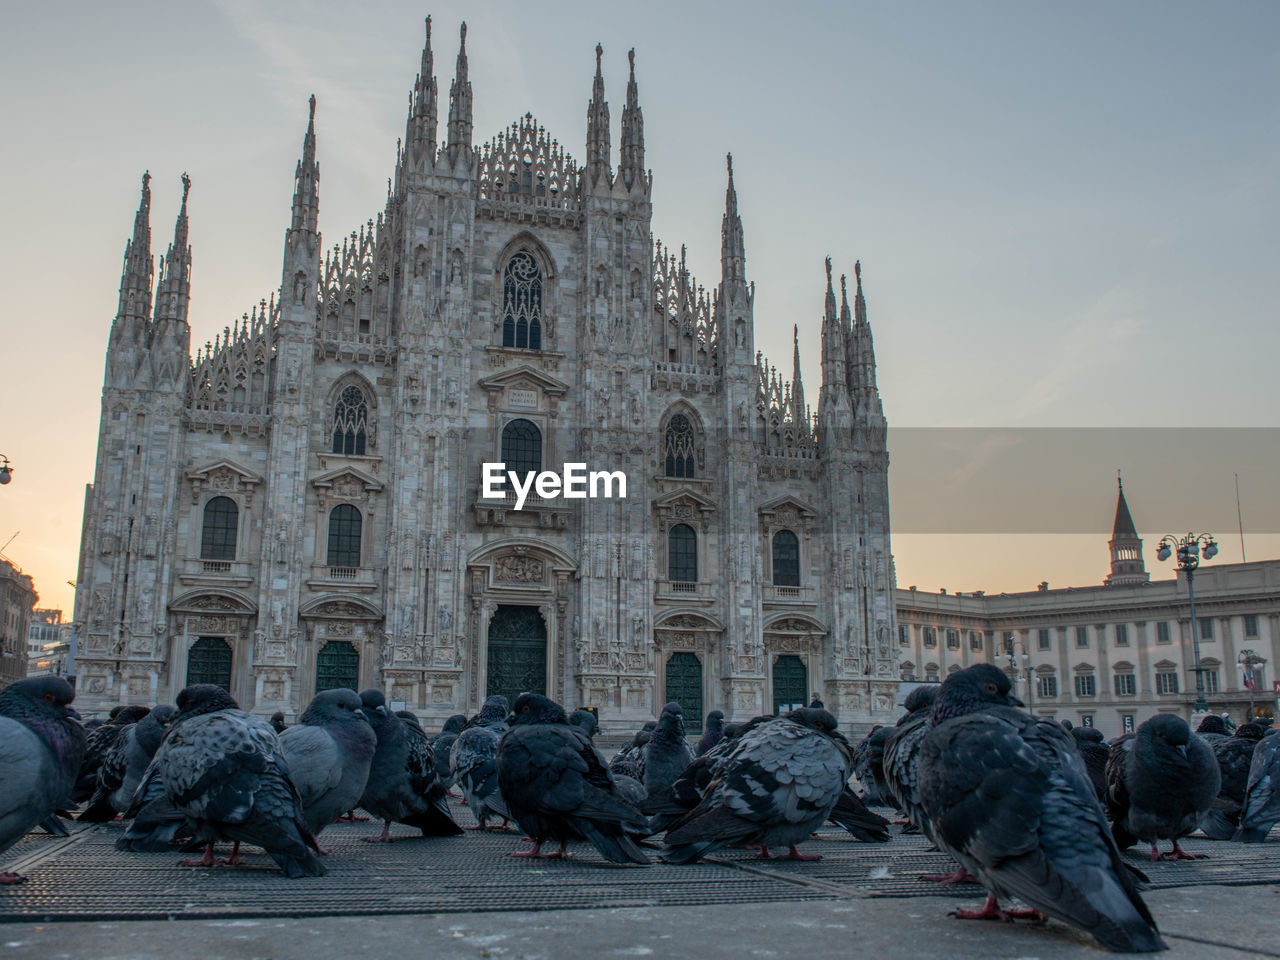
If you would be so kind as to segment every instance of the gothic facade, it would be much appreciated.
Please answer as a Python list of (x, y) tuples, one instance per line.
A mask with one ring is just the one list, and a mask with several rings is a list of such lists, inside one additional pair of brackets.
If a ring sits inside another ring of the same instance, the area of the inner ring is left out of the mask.
[[(651, 231), (651, 174), (644, 166), (643, 120), (632, 58), (615, 166), (599, 47), (582, 165), (527, 114), (483, 145), (472, 145), (472, 94), (463, 29), (441, 142), (428, 19), (427, 40), (384, 210), (328, 251), (318, 232), (319, 174), (314, 96), (299, 162), (279, 289), (192, 358), (187, 313), (190, 273), (186, 177), (174, 239), (153, 278), (146, 176), (107, 352), (95, 479), (87, 495), (77, 592), (79, 706), (92, 712), (120, 702), (170, 701), (187, 682), (223, 682), (247, 709), (295, 715), (324, 686), (376, 687), (430, 720), (475, 709), (488, 693), (542, 690), (569, 706), (598, 706), (605, 718), (646, 718), (674, 697), (696, 718), (715, 708), (741, 718), (820, 695), (846, 725), (893, 717), (898, 678), (885, 435), (860, 269), (851, 294), (827, 272), (822, 328), (822, 382), (816, 415), (805, 401), (797, 351), (789, 381), (754, 350), (753, 298), (730, 160), (718, 284), (707, 290)], [(576, 462), (627, 475), (626, 499), (574, 499), (485, 495), (482, 463), (525, 472)]]

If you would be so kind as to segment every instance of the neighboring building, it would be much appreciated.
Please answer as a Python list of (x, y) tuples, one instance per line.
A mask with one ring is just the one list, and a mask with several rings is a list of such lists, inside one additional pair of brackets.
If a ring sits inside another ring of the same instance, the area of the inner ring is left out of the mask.
[(22, 573), (9, 561), (0, 559), (0, 688), (27, 676), (27, 640), (33, 611), (38, 598), (31, 577)]
[[(1010, 670), (1007, 653), (1014, 653), (1018, 695), (1039, 715), (1096, 725), (1111, 737), (1159, 712), (1176, 712), (1189, 719), (1197, 695), (1186, 576), (1149, 583), (1133, 521), (1121, 489), (1110, 550), (1113, 564), (1105, 585), (1010, 594), (928, 594), (908, 589), (897, 591), (902, 678), (932, 682), (973, 663), (990, 662)], [(1253, 705), (1275, 714), (1271, 678), (1280, 653), (1280, 560), (1235, 564), (1202, 564), (1195, 575), (1196, 618), (1199, 622), (1201, 663), (1210, 710), (1229, 711), (1238, 723), (1248, 715), (1250, 697), (1240, 660), (1249, 653), (1266, 662), (1253, 668)], [(1027, 675), (1034, 677), (1034, 687), (1028, 692)]]
[[(250, 710), (296, 714), (319, 688), (377, 686), (433, 721), (478, 707), (488, 693), (542, 690), (569, 706), (598, 705), (605, 717), (639, 720), (678, 698), (693, 726), (713, 707), (739, 719), (808, 699), (815, 689), (847, 725), (892, 718), (898, 678), (884, 420), (861, 276), (838, 301), (828, 260), (821, 336), (822, 378), (816, 417), (806, 403), (797, 348), (789, 382), (755, 351), (753, 301), (731, 164), (722, 223), (721, 277), (709, 291), (651, 233), (652, 205), (634, 60), (622, 112), (620, 160), (615, 167), (598, 47), (583, 166), (527, 114), (482, 147), (472, 147), (472, 93), (464, 45), (459, 51), (442, 145), (429, 33), (385, 210), (329, 253), (321, 247), (314, 97), (298, 167), (279, 290), (193, 360), (189, 354), (187, 179), (174, 237), (153, 288), (148, 178), (126, 253), (118, 310), (109, 338), (94, 483), (87, 494), (75, 616), (81, 709), (170, 700), (190, 681), (222, 683)], [(592, 470), (626, 471), (626, 500), (531, 498), (520, 511), (509, 494), (485, 495), (480, 464), (500, 461), (522, 472), (582, 461)]]
[(38, 609), (33, 612), (27, 643), (28, 659), (27, 676), (50, 675), (71, 676), (70, 645), (71, 623), (62, 621), (62, 611), (55, 609)]

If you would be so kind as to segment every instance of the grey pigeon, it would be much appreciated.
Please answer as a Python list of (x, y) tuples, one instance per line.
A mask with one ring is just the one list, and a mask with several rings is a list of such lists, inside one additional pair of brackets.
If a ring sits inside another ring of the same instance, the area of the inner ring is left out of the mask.
[(821, 826), (836, 805), (852, 769), (851, 749), (837, 731), (835, 718), (823, 708), (801, 708), (742, 734), (718, 766), (698, 805), (667, 831), (664, 860), (677, 864), (688, 864), (729, 843), (759, 846), (761, 859), (770, 857), (769, 846), (788, 846), (788, 859), (817, 859), (799, 853), (795, 847)]
[(725, 724), (723, 711), (713, 710), (706, 717), (704, 733), (700, 739), (695, 752), (697, 756), (701, 756), (725, 738)]
[[(71, 791), (86, 750), (86, 736), (70, 703), (74, 700), (74, 691), (65, 680), (55, 677), (39, 677), (16, 681), (0, 692), (0, 853), (4, 852), (35, 826), (46, 819)], [(16, 873), (0, 873), (0, 885), (19, 883), (26, 879)]]
[(1110, 748), (1100, 731), (1094, 727), (1077, 726), (1070, 731), (1075, 740), (1091, 782), (1100, 801), (1105, 803), (1106, 787), (1106, 768), (1110, 755)]
[(295, 725), (286, 729), (279, 739), (291, 777), (302, 802), (302, 816), (312, 834), (317, 835), (358, 803), (366, 787), (377, 738), (363, 711), (360, 697), (353, 689), (337, 688), (318, 693)]
[(1274, 732), (1265, 736), (1255, 747), (1238, 830), (1233, 839), (1249, 843), (1259, 843), (1265, 841), (1271, 829), (1280, 819), (1280, 733)]
[(639, 781), (632, 777), (621, 774), (614, 774), (614, 780), (617, 786), (619, 794), (626, 800), (638, 808), (642, 806), (647, 797), (644, 787)]
[(128, 810), (149, 764), (163, 739), (169, 723), (178, 712), (173, 706), (162, 705), (153, 709), (144, 717), (124, 730), (103, 762), (99, 771), (97, 788), (87, 808), (76, 818), (81, 821), (97, 823), (109, 821)]
[[(905, 714), (886, 738), (882, 766), (886, 787), (896, 804), (905, 814), (910, 824), (931, 840), (929, 821), (922, 806), (918, 770), (920, 748), (931, 727), (931, 711), (938, 692), (938, 685), (919, 686), (910, 693), (904, 702)], [(958, 881), (960, 876), (938, 878)]]
[(451, 768), (451, 749), (458, 735), (467, 726), (467, 717), (461, 713), (448, 718), (441, 733), (430, 739), (438, 776), (447, 792), (453, 785), (453, 776)]
[(1228, 735), (1225, 724), (1221, 716), (1214, 714), (1209, 714), (1202, 719), (1195, 732), (1210, 744), (1219, 739), (1225, 739)]
[[(650, 825), (653, 833), (661, 832), (673, 823), (683, 818), (700, 803), (707, 787), (714, 778), (720, 763), (732, 750), (738, 737), (747, 730), (777, 718), (773, 716), (758, 717), (747, 724), (727, 724), (725, 730), (726, 736), (716, 745), (693, 760), (665, 792), (655, 795), (646, 794), (640, 808), (651, 817)], [(612, 768), (617, 777), (621, 763), (616, 763)]]
[(580, 708), (574, 710), (569, 718), (569, 722), (583, 730), (589, 738), (593, 739), (599, 728), (598, 718), (593, 711)]
[(633, 772), (638, 772), (640, 759), (643, 748), (649, 741), (657, 725), (657, 721), (647, 721), (634, 736), (632, 741), (616, 753), (609, 764), (612, 770), (615, 763), (631, 765)]
[(236, 845), (226, 863), (235, 865), (240, 843), (260, 845), (288, 877), (324, 875), (325, 869), (312, 853), (319, 848), (302, 815), (301, 803), (290, 777), (278, 736), (267, 721), (242, 711), (221, 688), (211, 685), (192, 685), (177, 695), (178, 715), (152, 761), (151, 768), (157, 771), (168, 802), (194, 826), (196, 839), (207, 843), (204, 857), (190, 865), (214, 866), (213, 847), (216, 840), (232, 841)]
[(119, 740), (129, 727), (147, 715), (149, 708), (141, 706), (126, 706), (113, 709), (111, 719), (88, 735), (85, 755), (69, 798), (73, 804), (83, 803), (91, 799), (97, 787), (99, 770)]
[(1240, 725), (1231, 736), (1215, 740), (1210, 746), (1221, 773), (1221, 783), (1217, 796), (1200, 826), (1205, 835), (1213, 839), (1229, 840), (1237, 830), (1248, 784), (1254, 751), (1263, 734), (1263, 728), (1254, 722)]
[(693, 755), (687, 742), (680, 703), (670, 702), (664, 706), (657, 725), (648, 743), (643, 747), (639, 766), (640, 780), (648, 795), (658, 795), (666, 791), (693, 761)]
[(475, 829), (486, 829), (489, 818), (495, 814), (502, 818), (504, 828), (509, 815), (498, 786), (496, 760), (499, 741), (508, 728), (509, 702), (505, 696), (497, 695), (487, 699), (481, 709), (456, 738), (451, 750), (450, 767), (454, 781), (460, 788), (467, 803), (478, 822)]
[(1106, 772), (1106, 806), (1113, 823), (1113, 836), (1123, 850), (1139, 840), (1151, 844), (1151, 860), (1162, 859), (1156, 843), (1163, 838), (1173, 840), (1172, 850), (1162, 857), (1169, 860), (1200, 859), (1203, 855), (1188, 854), (1179, 847), (1178, 838), (1188, 835), (1201, 824), (1218, 793), (1221, 778), (1211, 750), (1200, 735), (1193, 735), (1187, 723), (1174, 714), (1160, 713), (1141, 724), (1135, 733), (1118, 738), (1112, 745)]
[[(1123, 862), (1071, 735), (1054, 721), (1036, 719), (1018, 709), (1007, 674), (991, 664), (980, 664), (954, 673), (944, 681), (932, 711), (932, 727), (921, 748), (918, 767), (923, 805), (937, 843), (976, 876), (990, 894), (983, 909), (956, 911), (955, 917), (977, 919), (1010, 919), (1016, 916), (1053, 917), (1088, 932), (1106, 948), (1120, 952), (1147, 952), (1166, 948), (1150, 913), (1137, 892), (1136, 879)], [(1018, 897), (1032, 906), (1032, 911), (1000, 910), (998, 897)]]
[[(607, 860), (617, 863), (649, 863), (632, 836), (646, 836), (649, 826), (642, 812), (624, 798), (603, 759), (582, 730), (570, 724), (562, 707), (544, 696), (526, 693), (516, 699), (513, 725), (500, 741), (497, 759), (498, 784), (510, 813), (534, 843), (531, 849), (512, 855), (519, 857), (568, 857), (567, 846), (571, 840), (586, 839)], [(546, 855), (540, 850), (547, 841), (559, 841), (560, 852)]]
[(890, 727), (876, 725), (856, 747), (853, 754), (854, 772), (862, 789), (861, 796), (864, 802), (870, 805), (893, 805), (893, 798), (886, 781), (883, 767), (885, 746), (889, 736), (894, 730)]
[(429, 740), (418, 725), (400, 718), (388, 710), (382, 693), (374, 688), (361, 692), (362, 709), (377, 735), (377, 744), (365, 790), (358, 805), (385, 822), (380, 836), (361, 838), (367, 842), (392, 842), (389, 831), (393, 821), (419, 828), (424, 836), (448, 836), (461, 834), (463, 830), (452, 820), (447, 808), (446, 791), (438, 776)]

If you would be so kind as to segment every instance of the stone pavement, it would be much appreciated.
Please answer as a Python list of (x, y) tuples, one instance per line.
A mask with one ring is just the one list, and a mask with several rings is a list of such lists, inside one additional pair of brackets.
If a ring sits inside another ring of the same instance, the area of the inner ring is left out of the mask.
[[(353, 954), (445, 958), (590, 958), (635, 956), (748, 957), (1062, 957), (1099, 955), (1089, 938), (1055, 921), (1045, 926), (959, 921), (946, 915), (958, 905), (980, 905), (982, 889), (966, 884), (943, 892), (916, 877), (948, 867), (918, 836), (894, 836), (889, 844), (859, 844), (840, 831), (826, 830), (805, 849), (824, 854), (821, 863), (757, 862), (750, 851), (730, 851), (698, 866), (615, 867), (579, 844), (570, 863), (514, 861), (506, 855), (525, 846), (517, 834), (471, 833), (459, 838), (416, 839), (407, 827), (392, 831), (404, 840), (389, 846), (363, 844), (357, 838), (377, 832), (371, 824), (337, 824), (325, 832), (327, 877), (288, 881), (265, 856), (250, 850), (248, 868), (205, 870), (179, 867), (177, 853), (131, 854), (114, 851), (120, 824), (78, 829), (68, 840), (33, 835), (9, 852), (2, 867), (26, 872), (29, 883), (0, 890), (0, 955), (17, 960), (55, 958), (315, 958)], [(1186, 848), (1210, 853), (1212, 860), (1152, 865), (1136, 854), (1133, 861), (1153, 879), (1145, 895), (1176, 957), (1280, 956), (1280, 835), (1263, 845), (1245, 845), (1190, 839)], [(456, 807), (459, 822), (470, 822), (465, 808)]]

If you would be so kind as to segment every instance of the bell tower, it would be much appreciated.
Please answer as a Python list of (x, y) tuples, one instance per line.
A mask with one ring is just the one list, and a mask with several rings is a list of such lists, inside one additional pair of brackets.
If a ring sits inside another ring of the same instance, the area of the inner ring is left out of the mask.
[(1145, 569), (1142, 551), (1142, 541), (1138, 535), (1124, 495), (1122, 481), (1118, 475), (1118, 496), (1112, 537), (1109, 543), (1111, 562), (1109, 575), (1104, 579), (1104, 585), (1113, 586), (1149, 583), (1150, 578)]

